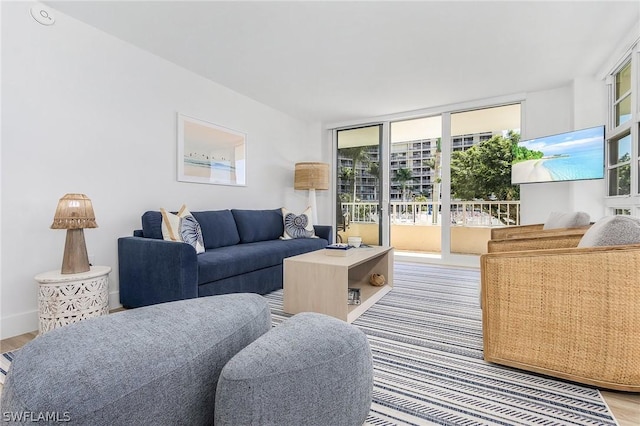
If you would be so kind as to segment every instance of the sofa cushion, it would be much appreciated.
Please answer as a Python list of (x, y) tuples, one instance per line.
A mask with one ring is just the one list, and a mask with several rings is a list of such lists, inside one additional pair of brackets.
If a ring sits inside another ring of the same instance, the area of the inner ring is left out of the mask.
[(595, 222), (585, 233), (577, 247), (611, 246), (616, 245), (640, 244), (640, 219), (629, 216), (615, 215), (617, 216), (607, 216)]
[[(240, 241), (234, 218), (230, 210), (222, 210), (218, 211), (212, 211), (192, 212), (192, 214), (199, 223), (202, 231), (205, 249), (221, 247), (238, 244)], [(161, 227), (162, 223), (162, 214), (158, 211), (147, 211), (142, 216), (142, 222), (143, 234), (145, 238), (163, 239), (162, 231)]]
[(161, 208), (162, 222), (162, 232), (164, 240), (180, 242), (184, 242), (194, 247), (198, 254), (202, 253), (205, 251), (201, 228), (199, 223), (189, 211), (184, 204), (176, 214), (170, 213)]
[(249, 210), (233, 209), (231, 211), (235, 220), (241, 243), (249, 243), (262, 241), (279, 239), (283, 234), (284, 230), (282, 214), (280, 209), (268, 210)]
[(306, 239), (299, 239), (283, 240), (279, 239), (236, 245), (209, 250), (198, 256), (198, 284), (202, 284), (266, 268), (282, 264), (284, 258), (324, 248), (328, 244), (327, 240), (319, 238), (310, 238)]
[(589, 214), (582, 212), (563, 213), (561, 212), (551, 212), (543, 227), (543, 230), (565, 228), (572, 228), (586, 226), (590, 224), (590, 218)]
[(240, 239), (234, 218), (230, 210), (221, 210), (219, 211), (210, 211), (192, 212), (192, 214), (200, 224), (204, 240), (204, 245), (206, 249), (210, 249), (238, 244)]
[(312, 218), (312, 209), (309, 207), (299, 215), (296, 214), (283, 207), (282, 211), (284, 232), (281, 238), (285, 239), (306, 238), (311, 238), (315, 236)]

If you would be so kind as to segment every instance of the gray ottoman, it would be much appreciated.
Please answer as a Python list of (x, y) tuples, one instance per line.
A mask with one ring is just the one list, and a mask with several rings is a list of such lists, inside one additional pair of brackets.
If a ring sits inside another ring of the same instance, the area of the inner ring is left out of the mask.
[[(48, 415), (51, 420), (70, 420), (65, 424), (80, 425), (203, 425), (213, 423), (216, 385), (223, 366), (238, 352), (271, 328), (270, 311), (264, 298), (254, 294), (232, 294), (179, 301), (136, 309), (84, 321), (53, 330), (29, 343), (19, 350), (10, 368), (2, 394), (2, 412), (29, 413), (33, 416)], [(23, 423), (34, 424), (28, 416)]]
[(255, 341), (231, 359), (224, 368), (219, 379), (216, 396), (215, 425), (276, 425), (280, 426), (321, 425), (362, 425), (369, 413), (372, 395), (373, 373), (371, 353), (366, 336), (356, 327), (331, 317), (313, 313), (302, 313), (292, 317)]

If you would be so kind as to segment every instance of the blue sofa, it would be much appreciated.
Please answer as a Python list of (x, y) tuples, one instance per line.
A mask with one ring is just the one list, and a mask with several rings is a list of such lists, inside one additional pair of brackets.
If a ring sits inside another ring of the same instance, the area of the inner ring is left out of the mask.
[(284, 258), (324, 248), (332, 242), (332, 226), (314, 226), (317, 238), (280, 239), (284, 231), (283, 219), (281, 210), (233, 210), (191, 212), (201, 226), (206, 252), (197, 255), (194, 247), (186, 243), (163, 240), (161, 227), (162, 217), (160, 211), (148, 211), (142, 215), (142, 230), (135, 230), (133, 236), (118, 238), (120, 303), (126, 308), (133, 308), (172, 301), (199, 297), (232, 293), (252, 293), (265, 294), (283, 287), (283, 262)]

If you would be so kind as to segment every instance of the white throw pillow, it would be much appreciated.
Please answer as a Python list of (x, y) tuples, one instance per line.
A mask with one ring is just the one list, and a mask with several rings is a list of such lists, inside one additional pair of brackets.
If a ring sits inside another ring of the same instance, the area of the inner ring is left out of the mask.
[(595, 222), (585, 233), (579, 242), (578, 247), (609, 246), (619, 245), (640, 244), (640, 219), (630, 216), (616, 215), (614, 216), (607, 216)]
[(589, 225), (590, 221), (590, 215), (584, 212), (563, 213), (559, 212), (551, 212), (543, 227), (546, 230), (550, 229), (569, 228), (575, 228)]
[(197, 254), (205, 252), (202, 233), (200, 225), (184, 204), (180, 209), (177, 214), (173, 214), (162, 208), (160, 210), (162, 217), (162, 232), (164, 240), (183, 242), (187, 243), (194, 247)]
[(298, 215), (283, 207), (282, 209), (282, 213), (284, 225), (284, 233), (281, 239), (313, 238), (315, 237), (315, 233), (312, 221), (312, 210), (309, 206), (302, 214)]

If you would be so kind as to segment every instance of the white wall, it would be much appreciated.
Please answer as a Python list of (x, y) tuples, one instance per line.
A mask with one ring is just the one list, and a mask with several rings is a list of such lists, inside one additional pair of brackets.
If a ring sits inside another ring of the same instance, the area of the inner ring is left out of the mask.
[[(319, 124), (300, 121), (241, 95), (56, 11), (56, 25), (48, 27), (36, 23), (29, 14), (30, 3), (12, 3), (2, 2), (2, 115), (1, 188), (2, 216), (0, 339), (37, 329), (37, 286), (33, 278), (37, 273), (60, 268), (65, 236), (65, 231), (49, 229), (58, 199), (69, 192), (83, 193), (92, 198), (99, 228), (85, 230), (88, 251), (95, 264), (112, 266), (110, 287), (112, 308), (118, 303), (117, 239), (140, 227), (140, 216), (145, 210), (162, 208), (177, 209), (184, 202), (192, 210), (236, 208), (276, 208), (284, 205), (294, 210), (301, 210), (307, 205), (307, 193), (292, 190), (294, 162), (322, 159)], [(248, 133), (247, 187), (236, 187), (176, 182), (176, 116), (178, 112)], [(328, 196), (320, 193), (318, 198), (320, 223), (331, 223)]]
[[(524, 119), (525, 127), (523, 131), (522, 140), (600, 125), (606, 122), (606, 88), (603, 81), (593, 77), (580, 77), (563, 87), (531, 93), (527, 93)], [(601, 179), (589, 181), (560, 182), (520, 185), (521, 203), (521, 224), (544, 223), (552, 211), (568, 212), (573, 211), (584, 211), (590, 214), (592, 220), (596, 220), (604, 215), (605, 180)]]
[[(594, 77), (581, 77), (573, 80), (574, 129), (580, 129), (602, 125), (606, 123), (607, 105), (607, 87), (601, 79)], [(604, 179), (587, 181), (578, 181), (570, 183), (571, 191), (572, 210), (588, 212), (593, 222), (606, 214), (604, 201), (607, 194), (606, 183)]]
[[(527, 93), (524, 114), (524, 126), (521, 139), (527, 139), (564, 132), (570, 130), (572, 126), (572, 98), (569, 86), (539, 92)], [(521, 224), (543, 223), (551, 211), (571, 211), (570, 192), (570, 182), (555, 182), (554, 183), (532, 184), (520, 185), (521, 211)]]

